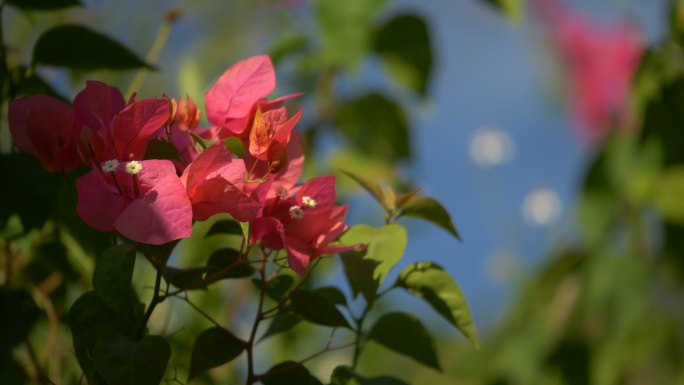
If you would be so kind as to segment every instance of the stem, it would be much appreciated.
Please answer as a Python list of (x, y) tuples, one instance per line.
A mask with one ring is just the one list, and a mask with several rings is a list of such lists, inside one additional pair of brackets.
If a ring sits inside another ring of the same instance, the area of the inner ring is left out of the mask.
[[(166, 18), (155, 39), (146, 57), (146, 63), (150, 64), (156, 62), (169, 37), (172, 23), (174, 19), (170, 18)], [(149, 70), (143, 68), (137, 72), (126, 93), (126, 95), (131, 95), (142, 86), (148, 76)]]
[(253, 352), (256, 336), (260, 322), (264, 319), (263, 306), (266, 288), (266, 264), (268, 257), (261, 246), (260, 249), (262, 256), (262, 264), (259, 270), (259, 274), (261, 279), (261, 283), (259, 295), (259, 300), (255, 319), (251, 330), (249, 339), (246, 346), (248, 366), (248, 374), (246, 382), (246, 385), (252, 385), (258, 381), (254, 373), (254, 363)]
[(354, 348), (352, 364), (352, 369), (355, 369), (358, 363), (359, 357), (363, 348), (362, 343), (363, 323), (372, 306), (372, 303), (368, 303), (363, 312), (357, 320), (357, 326), (355, 330), (356, 336), (354, 343)]
[(156, 306), (163, 301), (165, 297), (160, 295), (160, 290), (162, 274), (162, 268), (157, 267), (157, 271), (154, 291), (152, 300), (151, 301), (136, 334), (136, 339), (140, 340), (143, 336), (146, 329), (147, 324)]

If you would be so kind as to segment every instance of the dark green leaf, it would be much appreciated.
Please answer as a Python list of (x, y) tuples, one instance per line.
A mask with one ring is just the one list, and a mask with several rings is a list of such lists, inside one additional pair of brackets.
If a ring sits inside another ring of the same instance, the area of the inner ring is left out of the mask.
[(407, 385), (405, 382), (391, 377), (385, 376), (367, 378), (359, 375), (353, 371), (353, 369), (347, 366), (337, 366), (334, 370), (331, 376), (331, 381), (330, 385)]
[(21, 220), (25, 232), (42, 227), (53, 211), (63, 179), (62, 175), (46, 172), (35, 157), (24, 153), (0, 154), (0, 180), (11, 181), (11, 183), (5, 183), (0, 191), (0, 228), (4, 225), (11, 215), (18, 214)]
[(290, 330), (294, 327), (301, 322), (301, 318), (297, 316), (290, 314), (285, 313), (279, 314), (273, 318), (266, 331), (263, 335), (260, 340), (263, 340), (267, 338), (277, 334), (286, 332)]
[(69, 311), (68, 316), (69, 324), (71, 331), (75, 353), (79, 363), (89, 382), (93, 384), (95, 375), (92, 362), (92, 348), (96, 341), (106, 336), (117, 333), (133, 338), (137, 325), (136, 323), (128, 322), (123, 319), (100, 300), (99, 296), (93, 291), (89, 291), (78, 298)]
[(163, 378), (171, 353), (171, 349), (167, 340), (160, 336), (147, 336), (137, 342), (118, 334), (112, 334), (96, 342), (93, 351), (93, 361), (96, 372), (101, 375), (108, 384), (127, 385), (159, 385)]
[(205, 275), (205, 278), (211, 277), (212, 282), (223, 279), (240, 278), (244, 278), (252, 276), (254, 272), (254, 268), (247, 263), (239, 260), (239, 252), (236, 250), (227, 248), (223, 248), (215, 251), (210, 257), (207, 266), (213, 269)]
[(16, 96), (18, 97), (39, 94), (53, 96), (68, 103), (71, 102), (61, 95), (60, 95), (44, 80), (36, 73), (34, 72), (27, 76), (28, 68), (24, 66), (20, 66), (13, 71), (17, 80), (16, 89)]
[(382, 56), (389, 71), (398, 81), (425, 96), (427, 92), (428, 82), (430, 78), (432, 67), (432, 54), (430, 37), (426, 22), (421, 17), (414, 15), (401, 15), (393, 18), (378, 29), (375, 38), (375, 50)]
[(496, 7), (500, 9), (506, 16), (509, 20), (513, 22), (517, 22), (521, 20), (523, 16), (524, 4), (525, 0), (483, 0), (484, 2)]
[(337, 327), (345, 327), (349, 328), (349, 324), (345, 318), (335, 305), (322, 296), (312, 291), (303, 290), (299, 290), (293, 293), (291, 306), (295, 314), (310, 322), (324, 326)]
[(22, 290), (15, 289), (11, 289), (5, 286), (0, 286), (0, 314), (2, 314), (2, 327), (0, 327), (0, 362), (4, 362), (11, 361), (12, 351), (14, 347), (26, 340), (29, 332), (37, 320), (41, 312), (33, 300), (30, 294)]
[(261, 380), (264, 385), (323, 385), (319, 380), (312, 376), (304, 366), (296, 362), (291, 361), (287, 361), (276, 365), (267, 372)]
[(60, 281), (50, 293), (50, 298), (54, 306), (61, 311), (61, 306), (66, 295), (68, 284), (78, 280), (79, 276), (70, 263), (66, 248), (62, 243), (51, 237), (45, 237), (41, 242), (34, 246), (31, 261), (23, 270), (23, 275), (31, 281), (37, 287), (52, 275), (61, 277)]
[(368, 338), (396, 352), (409, 357), (427, 366), (440, 370), (434, 341), (426, 329), (420, 321), (411, 314), (397, 312), (384, 315), (375, 323), (370, 332)]
[(478, 341), (470, 310), (465, 297), (456, 283), (449, 274), (440, 266), (431, 262), (417, 262), (405, 268), (401, 273), (395, 285), (405, 289), (409, 292), (423, 299), (431, 305), (433, 309), (458, 329), (477, 347)]
[(63, 25), (52, 28), (40, 36), (34, 47), (33, 56), (33, 63), (57, 66), (86, 71), (104, 69), (122, 70), (139, 68), (143, 67), (152, 68), (124, 46), (102, 34), (81, 26), (71, 25)]
[(443, 206), (435, 199), (428, 197), (421, 196), (411, 200), (404, 205), (400, 212), (400, 216), (406, 216), (418, 218), (428, 221), (444, 229), (450, 233), (456, 238), (460, 240), (460, 236), (457, 231), (453, 223), (449, 214)]
[(360, 292), (369, 303), (374, 301), (380, 284), (380, 278), (375, 276), (375, 270), (381, 262), (371, 259), (364, 258), (366, 251), (349, 251), (341, 255), (346, 277), (352, 289), (352, 295), (356, 298)]
[(245, 347), (245, 343), (226, 330), (217, 327), (213, 327), (202, 332), (196, 339), (193, 345), (188, 380), (189, 380), (210, 369), (224, 364), (229, 362), (241, 354)]
[(93, 287), (95, 292), (103, 302), (113, 310), (123, 317), (130, 320), (137, 320), (136, 313), (138, 302), (134, 292), (131, 286), (132, 277), (135, 264), (136, 252), (135, 246), (130, 244), (122, 244), (111, 247), (98, 257), (92, 280)]
[[(377, 266), (374, 271), (373, 278), (381, 283), (392, 267), (400, 260), (403, 255), (407, 240), (406, 230), (401, 225), (395, 224), (391, 224), (382, 227), (376, 228), (365, 225), (357, 225), (352, 227), (340, 237), (340, 243), (344, 245), (352, 245), (359, 244), (368, 245), (363, 259), (377, 261)], [(370, 266), (366, 265), (362, 267), (366, 269)]]
[(331, 286), (325, 286), (327, 287), (322, 287), (310, 290), (314, 293), (322, 297), (332, 304), (346, 306), (347, 302), (345, 295), (338, 288)]
[(207, 237), (212, 235), (219, 234), (243, 235), (242, 229), (239, 223), (233, 220), (221, 220), (214, 223), (205, 236)]
[(335, 114), (334, 121), (339, 130), (355, 149), (378, 158), (393, 161), (410, 158), (411, 154), (410, 147), (410, 139), (408, 121), (405, 111), (402, 107), (382, 94), (373, 92), (354, 100), (348, 101), (339, 108)]
[(174, 161), (180, 161), (181, 159), (178, 151), (170, 141), (156, 139), (152, 139), (148, 141), (144, 159), (162, 159)]
[(6, 3), (13, 6), (21, 9), (32, 10), (56, 10), (73, 6), (81, 6), (82, 4), (77, 0), (6, 0)]
[[(282, 274), (274, 277), (269, 280), (267, 284), (265, 289), (265, 293), (267, 296), (275, 301), (279, 301), (283, 299), (287, 291), (293, 286), (294, 280), (291, 276)], [(256, 287), (260, 290), (261, 288), (261, 280), (254, 278), (252, 281)]]
[(207, 285), (203, 283), (205, 273), (215, 269), (212, 267), (201, 267), (182, 269), (168, 266), (163, 269), (163, 275), (165, 279), (177, 288), (189, 290), (196, 289), (205, 289)]
[(361, 177), (353, 173), (346, 171), (342, 170), (342, 172), (351, 178), (362, 187), (382, 205), (384, 206), (385, 196), (384, 198), (384, 193), (379, 185), (375, 181), (371, 181)]

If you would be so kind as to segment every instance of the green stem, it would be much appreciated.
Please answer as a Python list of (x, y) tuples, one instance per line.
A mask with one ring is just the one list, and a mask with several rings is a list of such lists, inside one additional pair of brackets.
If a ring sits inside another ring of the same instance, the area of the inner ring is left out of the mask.
[(146, 328), (148, 322), (154, 310), (159, 303), (163, 302), (165, 297), (160, 295), (160, 290), (162, 274), (162, 268), (154, 266), (157, 268), (155, 286), (154, 290), (153, 297), (143, 318), (140, 324), (136, 334), (136, 339), (140, 340), (144, 335)]
[(246, 385), (252, 385), (258, 381), (257, 377), (254, 372), (254, 358), (253, 353), (256, 336), (260, 322), (264, 319), (263, 306), (266, 289), (266, 264), (268, 257), (261, 246), (260, 249), (262, 256), (262, 264), (259, 270), (259, 274), (261, 279), (261, 284), (259, 294), (259, 300), (257, 310), (250, 334), (250, 336), (245, 349), (247, 352), (248, 373), (246, 381)]
[[(158, 60), (159, 56), (169, 37), (173, 19), (167, 18), (162, 25), (146, 57), (146, 63), (150, 64), (154, 63)], [(125, 95), (131, 95), (139, 89), (144, 83), (149, 73), (149, 69), (145, 68), (138, 70)]]
[(362, 342), (363, 330), (363, 325), (364, 321), (372, 306), (372, 303), (368, 303), (360, 317), (356, 320), (357, 324), (355, 329), (356, 337), (354, 343), (354, 349), (352, 363), (352, 367), (354, 370), (357, 366), (360, 354), (361, 354), (363, 346)]

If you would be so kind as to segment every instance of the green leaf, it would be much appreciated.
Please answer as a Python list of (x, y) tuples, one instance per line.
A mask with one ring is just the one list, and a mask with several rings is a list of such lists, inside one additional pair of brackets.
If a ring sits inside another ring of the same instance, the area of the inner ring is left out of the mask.
[(93, 290), (82, 294), (71, 307), (68, 314), (68, 320), (71, 331), (75, 353), (80, 366), (88, 379), (88, 383), (93, 383), (95, 375), (92, 362), (92, 349), (96, 341), (109, 335), (117, 333), (133, 338), (137, 324), (124, 319), (101, 301), (99, 297)]
[[(212, 282), (224, 279), (242, 278), (251, 277), (254, 273), (254, 267), (243, 261), (239, 261), (239, 252), (236, 250), (228, 248), (223, 248), (214, 251), (207, 262), (207, 266), (212, 268), (210, 271), (206, 273), (205, 278), (212, 277)], [(217, 273), (222, 272), (221, 275)]]
[(155, 159), (159, 159), (175, 161), (182, 161), (178, 151), (175, 147), (170, 141), (166, 140), (154, 139), (148, 140), (146, 151), (144, 157), (145, 160)]
[(411, 153), (409, 144), (410, 140), (408, 119), (404, 110), (400, 105), (380, 93), (372, 92), (361, 97), (347, 102), (337, 110), (334, 116), (334, 121), (339, 130), (355, 149), (383, 160), (387, 159), (393, 161), (410, 158)]
[(332, 304), (337, 305), (347, 306), (347, 302), (346, 298), (344, 294), (341, 290), (336, 287), (331, 286), (319, 287), (310, 291), (322, 297)]
[(193, 345), (188, 380), (189, 380), (210, 369), (227, 363), (239, 356), (245, 350), (245, 343), (228, 331), (217, 327), (213, 327), (202, 332), (196, 339)]
[(511, 22), (519, 22), (522, 20), (524, 8), (524, 0), (482, 0), (488, 4), (494, 6), (500, 9), (507, 17)]
[(384, 6), (386, 0), (348, 0), (344, 1), (330, 0), (320, 0), (315, 3), (314, 9), (323, 45), (323, 51), (324, 59), (332, 65), (341, 66), (352, 72), (357, 69), (361, 61), (372, 45), (371, 36), (371, 21), (376, 12)]
[(654, 188), (654, 204), (656, 208), (668, 222), (680, 224), (684, 224), (684, 200), (681, 198), (684, 197), (684, 166), (679, 165), (670, 167), (663, 171), (657, 179)]
[(127, 385), (157, 385), (161, 382), (171, 355), (171, 349), (167, 340), (160, 336), (147, 336), (137, 342), (118, 334), (113, 334), (96, 342), (93, 351), (93, 362), (96, 372), (100, 374), (108, 384)]
[(460, 236), (457, 231), (453, 223), (449, 214), (443, 206), (435, 199), (428, 197), (421, 196), (411, 200), (404, 205), (400, 212), (400, 216), (406, 216), (423, 219), (432, 223), (442, 228), (452, 234), (456, 239), (461, 240)]
[(438, 313), (458, 329), (477, 347), (479, 345), (471, 314), (465, 297), (456, 283), (449, 274), (441, 267), (431, 262), (417, 262), (406, 267), (400, 274), (395, 286), (403, 288), (412, 294), (424, 299)]
[(283, 313), (284, 314), (279, 314), (273, 318), (266, 331), (260, 339), (263, 340), (267, 338), (277, 334), (286, 332), (290, 330), (294, 327), (301, 322), (301, 318), (297, 316), (291, 314)]
[(390, 74), (394, 76), (397, 81), (421, 94), (422, 96), (426, 96), (428, 84), (432, 68), (432, 54), (430, 37), (427, 25), (423, 18), (415, 15), (400, 15), (393, 18), (381, 26), (376, 32), (374, 49), (382, 56)]
[(402, 381), (388, 376), (384, 376), (369, 378), (359, 375), (353, 371), (353, 369), (347, 366), (337, 366), (334, 370), (331, 376), (331, 381), (330, 385), (409, 385)]
[(143, 67), (152, 68), (124, 46), (102, 34), (81, 26), (73, 25), (63, 25), (52, 28), (40, 36), (34, 47), (33, 58), (33, 63), (62, 67), (67, 67), (71, 69), (88, 71), (102, 69), (122, 70), (139, 68)]
[(311, 375), (303, 365), (292, 361), (287, 361), (276, 365), (273, 367), (262, 377), (261, 382), (265, 385), (323, 385), (320, 381)]
[(50, 84), (49, 84), (36, 73), (32, 72), (28, 75), (29, 71), (28, 67), (20, 66), (11, 71), (17, 80), (16, 89), (16, 96), (18, 97), (30, 95), (40, 94), (52, 96), (62, 100), (68, 103), (71, 102), (55, 91)]
[(344, 245), (364, 244), (368, 246), (365, 252), (364, 259), (374, 261), (378, 263), (374, 271), (373, 278), (381, 284), (385, 277), (390, 270), (402, 257), (407, 243), (407, 237), (405, 229), (401, 225), (395, 224), (391, 224), (382, 227), (376, 228), (365, 225), (357, 225), (352, 227), (340, 237), (340, 243)]
[(384, 207), (384, 202), (385, 200), (384, 193), (381, 188), (380, 185), (373, 181), (368, 180), (348, 171), (340, 171), (345, 174), (351, 178), (368, 192), (372, 196)]
[(46, 10), (56, 10), (73, 6), (81, 6), (82, 4), (77, 0), (6, 0), (6, 3), (13, 6), (21, 9), (32, 10), (37, 10), (41, 11)]
[(136, 255), (135, 246), (130, 244), (122, 244), (112, 247), (107, 250), (98, 257), (92, 280), (93, 287), (95, 292), (104, 303), (123, 317), (130, 320), (136, 320), (136, 310), (138, 302), (131, 285)]
[(12, 289), (4, 285), (0, 287), (0, 314), (2, 314), (2, 328), (0, 328), (0, 362), (7, 362), (12, 360), (12, 354), (13, 348), (27, 339), (29, 332), (41, 314), (40, 310), (36, 305), (30, 294), (23, 290)]
[(233, 220), (220, 220), (213, 224), (205, 236), (206, 237), (217, 234), (243, 235), (241, 227), (239, 223)]
[(366, 251), (350, 251), (342, 254), (341, 257), (344, 267), (346, 276), (352, 289), (352, 295), (356, 298), (360, 292), (369, 303), (374, 301), (380, 284), (379, 278), (375, 277), (375, 270), (381, 262), (371, 259), (364, 258)]
[(324, 326), (335, 327), (342, 327), (351, 328), (343, 315), (337, 308), (335, 304), (329, 301), (321, 295), (315, 292), (306, 290), (299, 290), (294, 292), (291, 298), (291, 305), (293, 312), (297, 315), (310, 322)]
[[(277, 302), (283, 299), (286, 293), (292, 286), (294, 282), (294, 278), (288, 275), (282, 274), (274, 277), (269, 280), (267, 284), (265, 289), (265, 293), (268, 297)], [(254, 278), (252, 281), (256, 287), (260, 290), (261, 288), (261, 280)]]
[(4, 226), (11, 215), (17, 214), (21, 220), (25, 233), (35, 228), (41, 228), (54, 210), (64, 176), (56, 173), (49, 173), (44, 170), (38, 160), (32, 155), (18, 152), (0, 155), (0, 180), (12, 181), (4, 184), (0, 194), (0, 227)]
[(207, 284), (203, 283), (205, 273), (214, 270), (214, 267), (204, 266), (206, 267), (199, 267), (182, 269), (168, 266), (163, 268), (163, 275), (166, 280), (176, 287), (180, 289), (192, 290), (193, 289), (206, 289)]
[(438, 370), (441, 370), (439, 365), (434, 341), (422, 323), (415, 317), (407, 313), (396, 312), (383, 315), (373, 326), (368, 336), (372, 340), (398, 353), (409, 357), (420, 363)]

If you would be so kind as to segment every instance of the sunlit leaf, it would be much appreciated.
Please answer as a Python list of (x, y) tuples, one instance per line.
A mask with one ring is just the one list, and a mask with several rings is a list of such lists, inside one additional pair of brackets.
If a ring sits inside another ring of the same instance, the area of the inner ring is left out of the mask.
[(369, 333), (368, 338), (400, 354), (410, 357), (418, 362), (435, 369), (440, 370), (440, 366), (438, 362), (436, 347), (433, 339), (429, 334), (427, 330), (417, 318), (407, 313), (396, 312), (383, 315), (373, 326)]
[(351, 178), (362, 187), (382, 205), (385, 199), (383, 191), (379, 184), (374, 181), (366, 179), (362, 177), (351, 172), (342, 170), (342, 172)]
[(654, 200), (655, 206), (658, 210), (668, 221), (680, 224), (684, 224), (684, 196), (684, 166), (675, 166), (669, 168), (662, 172), (656, 183), (654, 190)]
[(102, 376), (107, 383), (121, 385), (157, 385), (161, 382), (171, 355), (171, 349), (167, 340), (160, 336), (147, 336), (138, 341), (134, 341), (118, 334), (113, 334), (96, 341), (93, 351), (93, 362), (96, 372)]
[(500, 9), (506, 16), (509, 20), (513, 22), (518, 22), (522, 20), (523, 15), (525, 0), (482, 0), (486, 3), (496, 7)]
[(332, 327), (350, 327), (346, 319), (338, 309), (335, 304), (331, 302), (321, 295), (313, 291), (303, 290), (298, 290), (291, 295), (291, 307), (293, 312), (297, 315), (310, 322), (320, 325)]
[(382, 56), (389, 71), (399, 82), (424, 96), (426, 95), (432, 68), (432, 52), (429, 32), (426, 22), (420, 17), (416, 15), (400, 15), (393, 18), (384, 24), (376, 31), (374, 49)]
[(245, 350), (245, 343), (226, 330), (217, 327), (213, 327), (204, 331), (196, 338), (192, 348), (192, 353), (188, 378), (189, 380), (210, 369), (227, 363), (239, 356)]
[(446, 230), (456, 238), (460, 240), (460, 236), (455, 227), (447, 210), (436, 200), (432, 198), (423, 196), (421, 197), (416, 197), (405, 204), (401, 210), (400, 216), (406, 216), (418, 218), (428, 221)]
[(126, 47), (104, 35), (85, 27), (74, 25), (61, 25), (48, 30), (40, 36), (34, 47), (33, 56), (34, 63), (87, 71), (101, 69), (124, 70), (144, 67), (152, 68), (139, 58)]
[(465, 297), (456, 283), (446, 270), (434, 263), (430, 262), (418, 262), (408, 266), (401, 272), (395, 285), (405, 289), (409, 292), (423, 299), (438, 313), (458, 329), (477, 347), (478, 341), (470, 310)]

